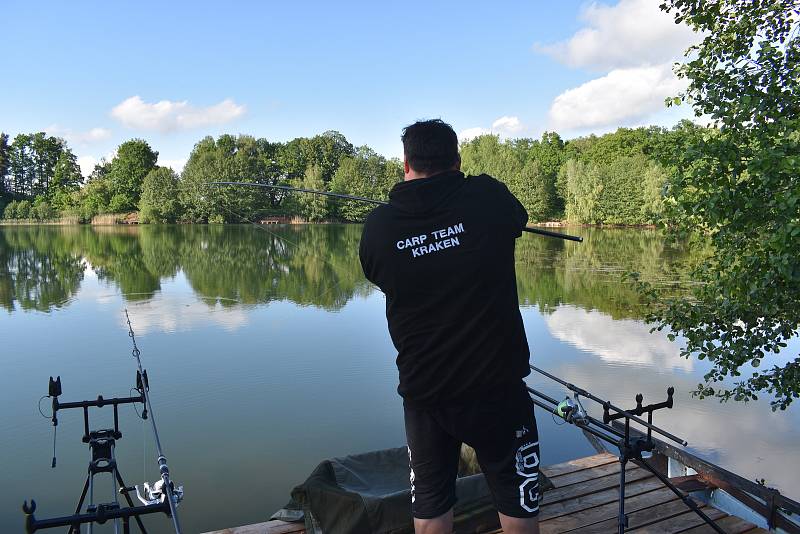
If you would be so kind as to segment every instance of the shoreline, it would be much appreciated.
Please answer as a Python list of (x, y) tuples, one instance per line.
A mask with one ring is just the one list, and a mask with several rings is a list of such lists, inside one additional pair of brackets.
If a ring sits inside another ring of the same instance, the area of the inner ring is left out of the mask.
[[(312, 224), (316, 225), (335, 224), (362, 224), (364, 223), (342, 220), (308, 221), (297, 216), (284, 216), (268, 217), (257, 222), (249, 223), (208, 223), (186, 222), (164, 223), (139, 223), (138, 215), (121, 213), (122, 214), (105, 214), (96, 216), (89, 222), (80, 222), (77, 216), (67, 216), (51, 220), (17, 219), (0, 220), (0, 226), (115, 226), (160, 226), (183, 225), (231, 225), (252, 224), (269, 226), (270, 225), (305, 225)], [(589, 224), (571, 223), (567, 221), (543, 221), (526, 224), (528, 227), (545, 228), (592, 228), (623, 229), (627, 228), (644, 229), (655, 229), (659, 227), (654, 224), (638, 224), (630, 225), (608, 224)]]

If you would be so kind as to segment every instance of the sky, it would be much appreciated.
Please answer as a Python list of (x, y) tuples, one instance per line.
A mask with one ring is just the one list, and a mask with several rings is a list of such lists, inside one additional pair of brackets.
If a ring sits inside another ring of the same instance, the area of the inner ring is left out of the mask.
[(159, 154), (159, 164), (181, 171), (195, 143), (207, 135), (247, 134), (279, 142), (336, 129), (357, 146), (366, 144), (387, 157), (402, 157), (401, 128), (419, 119), (440, 118), (450, 123), (463, 140), (488, 132), (505, 137), (539, 137), (544, 131), (556, 131), (565, 138), (649, 124), (670, 126), (692, 114), (686, 106), (665, 109), (664, 98), (680, 93), (684, 83), (673, 74), (673, 65), (697, 36), (658, 9), (659, 0), (554, 1), (536, 0), (523, 1), (283, 2), (174, 2), (126, 1), (37, 2), (6, 0), (2, 12), (3, 67), (0, 71), (0, 130), (11, 135), (41, 131), (66, 139), (86, 175), (101, 158), (110, 158), (119, 144), (131, 138), (144, 138)]

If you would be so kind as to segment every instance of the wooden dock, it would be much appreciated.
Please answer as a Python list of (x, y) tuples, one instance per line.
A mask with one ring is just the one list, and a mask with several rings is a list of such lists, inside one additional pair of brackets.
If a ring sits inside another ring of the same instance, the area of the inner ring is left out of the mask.
[[(542, 534), (570, 533), (612, 533), (617, 531), (619, 461), (615, 455), (604, 453), (542, 468), (542, 471), (554, 486), (544, 492), (540, 510), (540, 529)], [(658, 479), (644, 469), (629, 462), (626, 472), (626, 510), (629, 520), (628, 530), (638, 533), (699, 533), (714, 532), (671, 491), (662, 485)], [(268, 522), (226, 529), (208, 534), (305, 534), (303, 523)], [(755, 534), (768, 532), (744, 521), (699, 502), (706, 514), (717, 522), (729, 534)], [(455, 524), (455, 532), (501, 532), (494, 510), (487, 509), (478, 517), (472, 516), (469, 521)], [(686, 476), (679, 485), (692, 492), (702, 482)]]

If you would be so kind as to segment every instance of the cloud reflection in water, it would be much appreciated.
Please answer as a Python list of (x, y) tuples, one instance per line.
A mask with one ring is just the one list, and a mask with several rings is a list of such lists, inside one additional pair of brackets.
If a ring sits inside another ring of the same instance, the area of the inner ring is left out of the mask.
[(650, 333), (650, 326), (640, 321), (625, 319), (614, 320), (610, 315), (595, 310), (589, 311), (571, 306), (561, 306), (544, 318), (551, 333), (555, 338), (588, 353), (594, 354), (606, 361), (612, 363), (661, 368), (668, 367), (689, 372), (693, 370), (693, 361), (679, 357), (679, 347), (667, 339), (663, 333)]

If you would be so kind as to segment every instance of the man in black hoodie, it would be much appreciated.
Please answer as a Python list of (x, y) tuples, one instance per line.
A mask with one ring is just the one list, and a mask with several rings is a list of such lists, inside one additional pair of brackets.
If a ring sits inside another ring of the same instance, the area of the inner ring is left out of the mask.
[(376, 208), (365, 221), (360, 247), (360, 257), (365, 276), (384, 292), (389, 333), (398, 352), (399, 392), (403, 399), (411, 469), (412, 512), (417, 533), (451, 532), (460, 447), (463, 442), (473, 447), (488, 483), (505, 532), (537, 533), (539, 444), (532, 403), (522, 378), (529, 374), (529, 350), (518, 305), (514, 257), (515, 242), (527, 221), (527, 212), (504, 184), (486, 175), (465, 177), (461, 172), (457, 136), (451, 127), (439, 119), (414, 123), (403, 130), (405, 180), (391, 189), (389, 204)]

